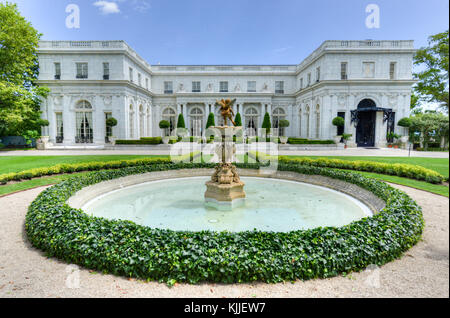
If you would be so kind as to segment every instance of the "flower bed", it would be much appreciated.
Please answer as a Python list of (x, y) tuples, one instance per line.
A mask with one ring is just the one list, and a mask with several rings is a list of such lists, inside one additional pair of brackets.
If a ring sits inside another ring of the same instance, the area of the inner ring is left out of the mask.
[[(203, 281), (226, 283), (236, 283), (258, 281), (272, 283), (334, 276), (352, 271), (362, 270), (371, 264), (382, 265), (399, 257), (420, 240), (424, 225), (420, 207), (406, 194), (383, 183), (354, 173), (301, 165), (292, 162), (280, 164), (279, 169), (310, 175), (322, 175), (352, 183), (372, 192), (386, 202), (386, 208), (374, 216), (363, 219), (340, 228), (321, 228), (283, 233), (252, 231), (236, 233), (224, 232), (180, 232), (144, 227), (129, 221), (113, 220), (91, 217), (80, 210), (73, 209), (65, 203), (68, 198), (84, 187), (101, 182), (130, 175), (175, 169), (212, 168), (212, 164), (176, 164), (170, 163), (145, 165), (115, 170), (92, 172), (85, 176), (71, 178), (42, 192), (30, 206), (26, 219), (26, 233), (32, 245), (45, 251), (48, 255), (98, 271), (147, 280), (156, 280), (172, 285), (176, 282), (198, 283)], [(259, 168), (259, 165), (239, 164), (241, 168)]]

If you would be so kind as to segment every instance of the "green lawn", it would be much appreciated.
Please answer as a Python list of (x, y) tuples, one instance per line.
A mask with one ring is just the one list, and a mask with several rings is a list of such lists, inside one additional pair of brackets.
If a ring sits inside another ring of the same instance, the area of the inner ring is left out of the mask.
[[(126, 160), (149, 157), (168, 157), (166, 156), (126, 155), (94, 155), (90, 156), (22, 156), (0, 157), (0, 174), (12, 172), (16, 172), (39, 167), (48, 167), (63, 163), (74, 163), (104, 161)], [(449, 178), (449, 159), (427, 158), (383, 157), (349, 157), (329, 156), (325, 157), (311, 156), (307, 156), (310, 158), (323, 158), (349, 160), (360, 160), (393, 163), (405, 163), (422, 166), (436, 171)], [(364, 175), (388, 182), (395, 183), (427, 191), (449, 197), (449, 190), (448, 186), (431, 184), (426, 182), (393, 176), (363, 172), (358, 172)], [(62, 175), (46, 177), (27, 181), (0, 186), (0, 196), (6, 194), (20, 191), (40, 186), (55, 184), (74, 175), (73, 173), (68, 175)], [(237, 159), (241, 162), (254, 161), (241, 156)], [(205, 156), (203, 160), (208, 161), (211, 156)], [(79, 173), (75, 175), (81, 175), (86, 173)], [(301, 157), (299, 156), (290, 156), (293, 157)]]
[(0, 157), (0, 174), (15, 172), (36, 168), (53, 166), (59, 164), (63, 164), (93, 162), (105, 161), (126, 160), (149, 157), (169, 157), (167, 156), (134, 155), (92, 155), (88, 156), (12, 156)]

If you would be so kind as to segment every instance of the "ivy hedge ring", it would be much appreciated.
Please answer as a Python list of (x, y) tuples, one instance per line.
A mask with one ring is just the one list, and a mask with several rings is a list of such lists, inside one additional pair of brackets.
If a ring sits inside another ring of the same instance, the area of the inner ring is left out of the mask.
[[(81, 210), (73, 209), (65, 203), (68, 198), (84, 187), (101, 182), (121, 177), (149, 172), (179, 169), (212, 168), (212, 164), (174, 163), (154, 163), (140, 166), (112, 170), (92, 172), (84, 176), (71, 178), (43, 191), (30, 206), (26, 217), (25, 232), (33, 246), (44, 251), (49, 256), (105, 273), (167, 283), (169, 287), (179, 281), (194, 284), (201, 282), (238, 283), (257, 281), (270, 283), (331, 277), (350, 272), (363, 270), (370, 265), (382, 265), (399, 257), (421, 239), (424, 223), (421, 208), (406, 194), (384, 183), (355, 173), (326, 168), (304, 166), (294, 163), (280, 163), (279, 170), (290, 171), (311, 175), (321, 175), (353, 183), (372, 192), (386, 202), (386, 208), (372, 217), (368, 217), (339, 228), (330, 227), (284, 233), (253, 231), (235, 233), (206, 231), (198, 232), (181, 232), (145, 227), (125, 220), (110, 220), (88, 216)], [(240, 168), (259, 169), (259, 164), (238, 164)]]

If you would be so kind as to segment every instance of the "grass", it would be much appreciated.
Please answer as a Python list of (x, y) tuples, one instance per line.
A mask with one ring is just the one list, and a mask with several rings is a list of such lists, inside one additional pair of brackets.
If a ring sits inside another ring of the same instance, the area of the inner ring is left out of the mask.
[(89, 156), (5, 156), (0, 157), (0, 174), (15, 172), (36, 168), (53, 166), (59, 164), (95, 162), (103, 161), (103, 162), (119, 160), (128, 160), (148, 157), (159, 158), (166, 158), (169, 156), (131, 155), (93, 155)]
[(31, 189), (37, 187), (56, 184), (69, 178), (76, 175), (84, 175), (89, 172), (81, 172), (83, 173), (69, 174), (59, 175), (48, 177), (44, 177), (26, 181), (15, 183), (5, 185), (0, 187), (0, 196), (1, 196), (18, 192), (25, 190)]
[[(39, 167), (48, 167), (63, 163), (75, 163), (105, 161), (124, 160), (134, 159), (148, 157), (158, 157), (162, 158), (166, 156), (126, 155), (94, 155), (90, 156), (22, 156), (0, 157), (0, 174), (12, 172), (16, 172)], [(449, 159), (434, 158), (378, 157), (362, 157), (320, 156), (289, 156), (293, 158), (297, 157), (320, 158), (351, 160), (360, 160), (390, 163), (406, 163), (421, 166), (439, 172), (448, 179), (449, 175)], [(357, 172), (369, 177), (414, 188), (449, 197), (449, 187), (444, 185), (437, 185), (410, 179), (380, 174), (364, 172)], [(86, 173), (81, 173), (46, 177), (0, 186), (0, 196), (41, 186), (55, 184), (68, 178), (74, 175), (82, 175)], [(239, 162), (254, 162), (246, 156), (238, 156)], [(203, 161), (209, 161), (212, 156), (208, 155), (203, 157)]]

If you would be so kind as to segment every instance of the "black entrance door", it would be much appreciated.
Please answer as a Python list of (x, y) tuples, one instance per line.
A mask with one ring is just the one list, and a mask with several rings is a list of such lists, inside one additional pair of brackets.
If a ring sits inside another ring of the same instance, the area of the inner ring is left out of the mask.
[(358, 113), (358, 124), (356, 130), (356, 142), (359, 147), (375, 147), (375, 133), (376, 115), (376, 111), (362, 111)]

